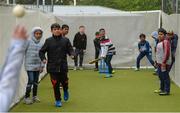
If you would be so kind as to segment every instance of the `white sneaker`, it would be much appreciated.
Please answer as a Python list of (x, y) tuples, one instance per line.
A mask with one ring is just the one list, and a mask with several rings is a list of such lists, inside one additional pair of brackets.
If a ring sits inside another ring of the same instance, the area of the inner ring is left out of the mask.
[(33, 103), (32, 99), (28, 98), (24, 98), (24, 103), (28, 105), (33, 104)]
[(73, 70), (76, 71), (77, 69), (76, 65)]
[(135, 71), (139, 71), (139, 69), (137, 68), (135, 68)]
[(154, 72), (157, 72), (158, 69), (155, 69)]
[(81, 70), (83, 70), (83, 67), (78, 68)]
[(32, 99), (33, 103), (34, 102), (40, 103), (40, 99), (36, 96), (35, 95)]

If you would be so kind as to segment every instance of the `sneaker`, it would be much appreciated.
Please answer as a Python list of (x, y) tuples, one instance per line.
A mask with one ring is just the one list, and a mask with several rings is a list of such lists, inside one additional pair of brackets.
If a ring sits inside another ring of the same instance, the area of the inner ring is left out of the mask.
[(94, 71), (98, 71), (98, 68), (94, 68)]
[(76, 65), (73, 70), (76, 71), (77, 69)]
[(58, 107), (62, 107), (62, 105), (61, 101), (55, 101), (55, 106)]
[(115, 74), (115, 71), (113, 69), (112, 74)]
[(64, 90), (64, 100), (67, 101), (68, 101), (69, 97), (69, 93), (67, 89), (65, 92)]
[(166, 96), (170, 94), (167, 92), (160, 92), (159, 95), (162, 96)]
[(32, 98), (33, 102), (40, 103), (40, 99), (36, 96), (35, 96)]
[(159, 88), (158, 90), (154, 90), (154, 93), (160, 93), (161, 91)]
[(108, 74), (103, 78), (110, 78), (114, 76)]
[(139, 68), (135, 68), (135, 71), (139, 71)]
[(154, 72), (157, 72), (158, 69), (155, 69)]
[(24, 103), (27, 105), (33, 104), (33, 103), (32, 99), (28, 98), (24, 98)]
[(81, 70), (83, 70), (83, 67), (78, 68)]

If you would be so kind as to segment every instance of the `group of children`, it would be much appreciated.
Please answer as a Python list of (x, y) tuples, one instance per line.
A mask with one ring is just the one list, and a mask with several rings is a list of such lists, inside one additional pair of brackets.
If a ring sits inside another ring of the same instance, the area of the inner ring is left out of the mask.
[(138, 44), (139, 54), (137, 58), (136, 65), (136, 71), (139, 70), (140, 66), (140, 60), (145, 56), (146, 56), (154, 68), (159, 77), (160, 81), (160, 88), (159, 90), (155, 90), (155, 93), (157, 93), (160, 95), (169, 95), (170, 93), (170, 80), (169, 73), (175, 61), (175, 55), (177, 46), (178, 36), (172, 32), (168, 32), (168, 34), (165, 29), (161, 28), (156, 31), (152, 33), (152, 37), (155, 41), (155, 48), (154, 46), (155, 52), (155, 56), (156, 58), (154, 62), (152, 59), (152, 49), (148, 41), (144, 40), (146, 39), (146, 36), (143, 34), (139, 35), (140, 41)]
[[(52, 36), (46, 39), (45, 43), (43, 45), (40, 41), (43, 35), (43, 30), (39, 27), (34, 27), (30, 38), (28, 41), (28, 45), (25, 52), (25, 67), (28, 77), (28, 81), (24, 101), (27, 104), (31, 104), (35, 102), (40, 102), (40, 100), (37, 96), (37, 92), (39, 79), (39, 75), (43, 70), (46, 63), (47, 65), (47, 71), (50, 75), (50, 78), (53, 86), (55, 98), (55, 106), (60, 107), (62, 106), (61, 96), (60, 89), (60, 84), (62, 85), (64, 94), (64, 100), (67, 101), (69, 97), (68, 86), (68, 71), (67, 54), (74, 60), (75, 59), (75, 71), (77, 68), (77, 54), (81, 55), (80, 56), (80, 66), (82, 69), (83, 53), (85, 52), (87, 41), (86, 36), (84, 32), (84, 26), (79, 26), (80, 32), (76, 33), (73, 43), (72, 47), (70, 40), (66, 36), (69, 31), (69, 25), (63, 25), (62, 28), (59, 24), (55, 23), (51, 25), (51, 30)], [(160, 83), (160, 90), (155, 91), (161, 95), (169, 95), (170, 91), (170, 83), (169, 72), (171, 67), (175, 60), (175, 50), (177, 46), (177, 36), (172, 33), (173, 32), (168, 33), (162, 28), (160, 28), (157, 33), (153, 33), (153, 38), (155, 39), (156, 43), (155, 49), (156, 59), (154, 62), (152, 59), (152, 49), (148, 41), (146, 41), (146, 37), (144, 34), (140, 34), (139, 39), (140, 37), (140, 41), (138, 44), (139, 54), (137, 58), (136, 70), (140, 70), (140, 61), (145, 55), (156, 70), (157, 68), (157, 74), (159, 75)], [(105, 29), (101, 28), (98, 32), (95, 33), (96, 37), (94, 40), (95, 52), (95, 59), (99, 58), (103, 59), (106, 64), (108, 68), (108, 72), (106, 77), (112, 77), (113, 69), (111, 63), (112, 58), (116, 53), (114, 45), (112, 43), (111, 39), (108, 38), (106, 34)], [(98, 61), (95, 65), (95, 71), (99, 70)], [(30, 93), (33, 85), (33, 96), (31, 100)], [(84, 45), (78, 41), (85, 41)], [(171, 62), (171, 55), (172, 59), (173, 62)], [(73, 50), (73, 46), (75, 47)], [(47, 58), (46, 54), (47, 52)]]

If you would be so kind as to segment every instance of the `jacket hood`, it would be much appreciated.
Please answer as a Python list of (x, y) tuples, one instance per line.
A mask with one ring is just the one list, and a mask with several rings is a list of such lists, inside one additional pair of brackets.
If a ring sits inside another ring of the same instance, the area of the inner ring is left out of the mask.
[[(43, 35), (43, 31), (41, 27), (34, 27), (31, 32), (31, 38), (35, 43), (39, 43), (41, 41), (39, 40), (38, 40), (34, 37), (34, 33), (37, 31), (41, 31), (42, 33), (42, 37)], [(41, 39), (43, 37), (39, 38)]]

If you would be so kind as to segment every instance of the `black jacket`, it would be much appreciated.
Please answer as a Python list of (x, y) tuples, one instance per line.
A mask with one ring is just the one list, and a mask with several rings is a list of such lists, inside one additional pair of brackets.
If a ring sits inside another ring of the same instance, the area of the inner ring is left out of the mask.
[(55, 72), (66, 72), (68, 71), (67, 58), (67, 54), (75, 55), (74, 54), (74, 52), (71, 44), (69, 40), (70, 39), (64, 38), (60, 37), (62, 36), (57, 37), (53, 36), (54, 37), (51, 37), (47, 39), (46, 40), (42, 48), (40, 49), (39, 54), (41, 60), (44, 61), (42, 60), (46, 59), (45, 55), (47, 51), (47, 60), (48, 58), (47, 67), (47, 71), (48, 73)]
[(100, 44), (100, 39), (96, 38), (93, 40), (94, 42), (95, 51), (100, 51), (101, 47)]
[(82, 34), (82, 36), (79, 31), (77, 34), (76, 32), (76, 34), (73, 41), (73, 47), (75, 47), (77, 49), (81, 49), (85, 50), (87, 45), (87, 38), (86, 34)]

